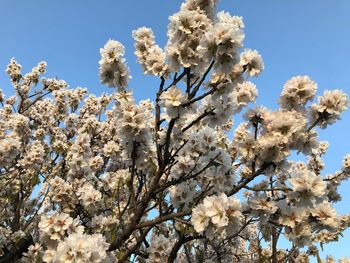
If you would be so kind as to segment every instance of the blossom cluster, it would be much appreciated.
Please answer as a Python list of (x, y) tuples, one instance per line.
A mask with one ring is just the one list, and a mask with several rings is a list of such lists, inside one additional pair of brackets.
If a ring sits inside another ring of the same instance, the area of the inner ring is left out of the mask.
[(124, 53), (124, 46), (120, 42), (113, 40), (109, 40), (104, 47), (100, 49), (101, 59), (99, 62), (100, 66), (100, 74), (101, 82), (105, 84), (110, 87), (116, 87), (123, 88), (127, 86), (129, 75), (128, 69), (125, 62), (125, 58), (123, 57)]
[[(206, 236), (211, 239), (215, 238), (219, 235), (229, 235), (229, 233), (233, 233), (237, 232), (241, 224), (241, 219), (243, 216), (241, 212), (242, 208), (239, 200), (233, 197), (228, 198), (225, 194), (222, 194), (218, 196), (209, 196), (204, 199), (203, 203), (194, 208), (192, 212), (192, 222), (194, 229), (198, 232), (206, 232)], [(217, 231), (225, 232), (227, 233), (217, 233)]]
[[(126, 63), (124, 45), (111, 39), (100, 50), (99, 73), (102, 84), (115, 89), (96, 97), (83, 87), (71, 88), (65, 80), (44, 77), (47, 63), (41, 62), (28, 73), (22, 73), (22, 67), (15, 59), (11, 60), (6, 70), (14, 89), (14, 95), (7, 96), (0, 90), (0, 262), (92, 262), (221, 262), (308, 262), (310, 257), (315, 257), (321, 262), (317, 244), (323, 244), (337, 240), (350, 225), (350, 216), (339, 214), (334, 203), (341, 201), (340, 185), (350, 177), (350, 155), (346, 155), (334, 173), (325, 175), (324, 157), (330, 144), (319, 139), (318, 128), (324, 129), (338, 121), (349, 105), (349, 97), (342, 90), (327, 90), (317, 97), (317, 83), (308, 76), (295, 76), (286, 82), (278, 99), (279, 108), (272, 110), (255, 104), (259, 90), (252, 80), (264, 71), (263, 57), (256, 50), (244, 47), (244, 23), (242, 18), (223, 11), (216, 12), (216, 0), (185, 0), (178, 12), (169, 17), (168, 40), (164, 49), (157, 44), (152, 29), (143, 26), (133, 31), (135, 54), (144, 73), (159, 78), (160, 84), (154, 101), (148, 100), (137, 101), (128, 84), (130, 73)], [(291, 242), (291, 246), (288, 250), (277, 247), (281, 235)], [(242, 122), (234, 125), (238, 113), (243, 117)], [(323, 262), (336, 262), (329, 255)], [(303, 157), (294, 160), (296, 154)]]

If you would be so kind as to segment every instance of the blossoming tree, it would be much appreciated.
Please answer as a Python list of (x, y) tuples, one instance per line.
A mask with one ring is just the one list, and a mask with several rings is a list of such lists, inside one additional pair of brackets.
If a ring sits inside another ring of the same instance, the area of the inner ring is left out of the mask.
[[(30, 73), (22, 74), (20, 64), (13, 58), (6, 70), (15, 90), (15, 96), (5, 97), (0, 89), (0, 262), (206, 262), (307, 262), (312, 255), (319, 262), (335, 262), (331, 255), (326, 259), (320, 259), (317, 245), (335, 241), (350, 224), (350, 216), (338, 214), (332, 205), (342, 199), (338, 191), (339, 185), (350, 176), (350, 155), (344, 157), (342, 166), (332, 175), (323, 175), (323, 158), (328, 146), (327, 142), (318, 140), (316, 128), (324, 129), (336, 122), (349, 103), (348, 97), (340, 90), (327, 91), (313, 102), (318, 85), (307, 76), (297, 76), (287, 81), (282, 90), (278, 110), (270, 110), (264, 107), (245, 108), (257, 98), (257, 88), (249, 79), (260, 74), (265, 66), (257, 50), (243, 49), (244, 29), (242, 18), (223, 12), (215, 13), (215, 0), (186, 0), (178, 12), (171, 16), (168, 31), (168, 42), (164, 49), (157, 45), (151, 29), (143, 27), (133, 31), (137, 59), (145, 73), (159, 78), (160, 85), (154, 102), (147, 100), (136, 103), (128, 86), (129, 71), (124, 58), (124, 45), (111, 39), (101, 49), (100, 74), (101, 82), (114, 89), (112, 93), (96, 97), (83, 88), (70, 89), (65, 81), (52, 78), (44, 78), (46, 63), (41, 61)], [(233, 115), (243, 111), (244, 122), (238, 125), (232, 136), (227, 135), (233, 128)], [(281, 249), (277, 242), (282, 238), (290, 241), (290, 248)], [(294, 162), (290, 157), (292, 153), (304, 156), (304, 162)]]

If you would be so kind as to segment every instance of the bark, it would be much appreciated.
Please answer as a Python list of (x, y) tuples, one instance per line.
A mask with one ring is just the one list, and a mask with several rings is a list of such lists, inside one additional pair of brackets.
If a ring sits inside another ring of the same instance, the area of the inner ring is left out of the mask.
[(16, 262), (16, 258), (17, 259), (22, 256), (23, 253), (27, 251), (29, 246), (33, 244), (34, 244), (32, 236), (29, 233), (28, 235), (21, 239), (6, 253), (1, 257), (0, 258), (0, 263), (7, 263)]

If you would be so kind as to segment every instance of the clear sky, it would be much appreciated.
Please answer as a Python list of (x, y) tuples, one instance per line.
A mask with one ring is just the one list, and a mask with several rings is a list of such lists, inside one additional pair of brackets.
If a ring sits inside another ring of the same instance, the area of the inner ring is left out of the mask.
[[(99, 83), (98, 72), (99, 49), (110, 38), (118, 40), (126, 46), (126, 55), (133, 78), (130, 84), (134, 91), (137, 99), (154, 98), (158, 80), (148, 76), (143, 76), (135, 58), (131, 31), (140, 26), (152, 27), (161, 46), (166, 43), (166, 30), (169, 16), (177, 11), (182, 1), (178, 0), (98, 0), (62, 0), (58, 1), (38, 0), (0, 0), (0, 86), (7, 94), (12, 91), (5, 72), (6, 66), (11, 58), (15, 57), (27, 72), (40, 61), (45, 59), (48, 63), (47, 76), (61, 78), (67, 81), (71, 87), (82, 86), (97, 94), (110, 90)], [(272, 108), (276, 108), (276, 101), (285, 81), (295, 75), (308, 75), (319, 84), (319, 95), (325, 89), (339, 88), (350, 94), (350, 7), (350, 0), (220, 0), (219, 10), (225, 10), (235, 15), (243, 16), (246, 26), (246, 37), (245, 46), (256, 49), (262, 54), (265, 62), (265, 70), (259, 78), (253, 80), (259, 88), (259, 103)], [(350, 152), (350, 110), (348, 110), (341, 121), (320, 133), (320, 137), (330, 142), (329, 151), (325, 158), (327, 174), (340, 168), (343, 155)], [(350, 231), (347, 231), (339, 243), (325, 246), (326, 251), (337, 256), (350, 256)], [(350, 181), (340, 189), (344, 196), (343, 201), (337, 205), (338, 210), (344, 213), (350, 212)]]

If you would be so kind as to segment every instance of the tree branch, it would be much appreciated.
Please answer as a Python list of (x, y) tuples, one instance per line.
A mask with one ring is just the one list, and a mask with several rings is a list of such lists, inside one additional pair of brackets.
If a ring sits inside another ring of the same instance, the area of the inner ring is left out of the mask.
[(194, 236), (183, 236), (176, 242), (171, 251), (169, 255), (167, 263), (172, 263), (176, 260), (177, 254), (178, 252), (185, 243), (198, 239), (203, 238), (205, 237), (200, 235), (196, 235)]
[(206, 71), (203, 75), (203, 76), (199, 82), (192, 91), (189, 96), (189, 100), (192, 100), (190, 99), (194, 98), (200, 87), (205, 80), (210, 71), (215, 63), (215, 61), (213, 60)]
[(188, 125), (184, 128), (183, 127), (182, 132), (184, 132), (191, 128), (193, 126), (197, 123), (199, 122), (207, 116), (211, 115), (215, 115), (214, 110), (215, 109), (212, 109), (208, 111), (206, 110), (199, 116)]
[(28, 247), (34, 243), (33, 240), (32, 236), (29, 234), (28, 234), (17, 242), (8, 253), (6, 253), (1, 257), (0, 258), (0, 263), (5, 263), (16, 262), (16, 259), (23, 255), (22, 254), (28, 250)]
[(238, 192), (254, 179), (261, 174), (269, 167), (274, 163), (270, 162), (267, 162), (269, 163), (264, 163), (259, 169), (250, 176), (246, 178), (243, 182), (234, 187), (231, 191), (228, 192), (228, 196), (231, 196)]

